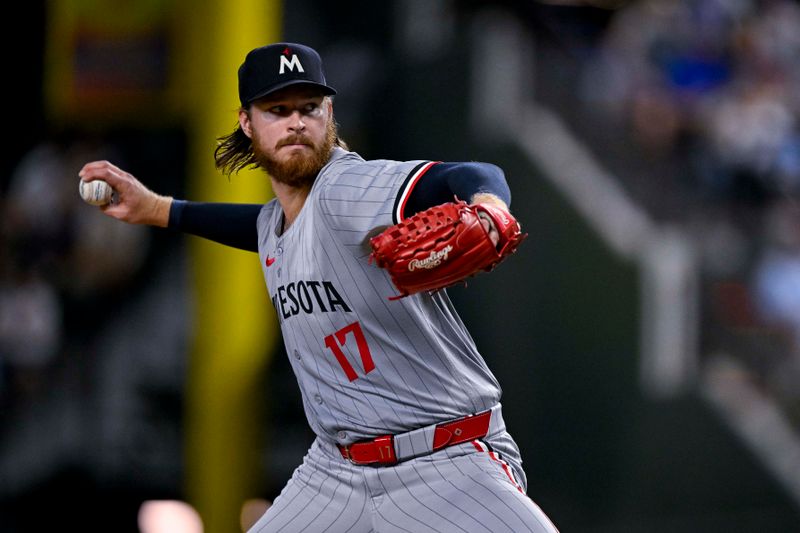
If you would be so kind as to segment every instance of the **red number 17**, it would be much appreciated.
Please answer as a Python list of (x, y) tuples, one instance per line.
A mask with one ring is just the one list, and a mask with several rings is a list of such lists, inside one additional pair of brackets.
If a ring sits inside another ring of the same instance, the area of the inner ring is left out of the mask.
[(356, 340), (358, 351), (364, 367), (364, 373), (366, 374), (375, 369), (375, 367), (366, 339), (360, 326), (359, 322), (355, 322), (325, 337), (325, 345), (331, 350), (350, 381), (354, 381), (358, 376), (353, 367), (347, 359), (341, 347), (345, 345), (347, 335), (352, 332)]

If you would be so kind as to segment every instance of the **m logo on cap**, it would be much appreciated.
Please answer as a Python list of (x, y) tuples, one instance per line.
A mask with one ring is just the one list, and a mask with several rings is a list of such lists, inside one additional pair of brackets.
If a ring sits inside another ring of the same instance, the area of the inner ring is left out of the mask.
[(280, 63), (279, 74), (284, 74), (286, 68), (288, 67), (289, 71), (294, 71), (296, 67), (299, 72), (304, 73), (304, 70), (296, 54), (292, 54), (291, 60), (287, 59), (287, 57), (290, 52), (288, 47), (283, 50), (283, 53), (280, 57)]

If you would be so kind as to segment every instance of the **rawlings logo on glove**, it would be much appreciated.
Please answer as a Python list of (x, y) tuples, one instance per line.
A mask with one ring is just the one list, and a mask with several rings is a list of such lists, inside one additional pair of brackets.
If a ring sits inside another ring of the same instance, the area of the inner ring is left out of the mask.
[(449, 252), (453, 249), (451, 245), (448, 245), (440, 251), (435, 251), (431, 252), (428, 258), (420, 260), (415, 259), (409, 262), (407, 270), (412, 271), (418, 268), (431, 269), (440, 265), (442, 261), (446, 261)]
[[(521, 233), (520, 225), (508, 212), (494, 205), (482, 203), (470, 205), (462, 201), (455, 201), (436, 206), (416, 214), (389, 228), (370, 240), (372, 251), (370, 261), (387, 270), (400, 294), (389, 299), (396, 299), (420, 292), (439, 290), (458, 283), (482, 271), (490, 271), (506, 257), (514, 252), (527, 235)], [(481, 220), (482, 216), (488, 218), (497, 230), (499, 237), (497, 245), (493, 244)]]

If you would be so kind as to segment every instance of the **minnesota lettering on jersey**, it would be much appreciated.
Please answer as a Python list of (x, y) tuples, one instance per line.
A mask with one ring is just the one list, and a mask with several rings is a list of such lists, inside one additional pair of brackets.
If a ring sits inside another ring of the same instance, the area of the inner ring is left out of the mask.
[(335, 311), (339, 308), (346, 312), (352, 312), (331, 281), (319, 281), (311, 280), (294, 282), (279, 286), (272, 298), (272, 302), (281, 320), (290, 318), (302, 312), (309, 314), (316, 312), (330, 312)]

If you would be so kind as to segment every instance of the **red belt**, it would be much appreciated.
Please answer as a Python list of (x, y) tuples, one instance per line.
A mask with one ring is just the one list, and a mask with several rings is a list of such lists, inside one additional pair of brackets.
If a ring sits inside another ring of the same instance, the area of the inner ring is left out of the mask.
[[(492, 410), (484, 412), (437, 425), (434, 430), (431, 452), (447, 447), (485, 437), (488, 433)], [(385, 435), (366, 441), (361, 441), (347, 445), (337, 445), (343, 457), (358, 465), (368, 465), (373, 464), (392, 465), (398, 462), (395, 450), (393, 435)]]

